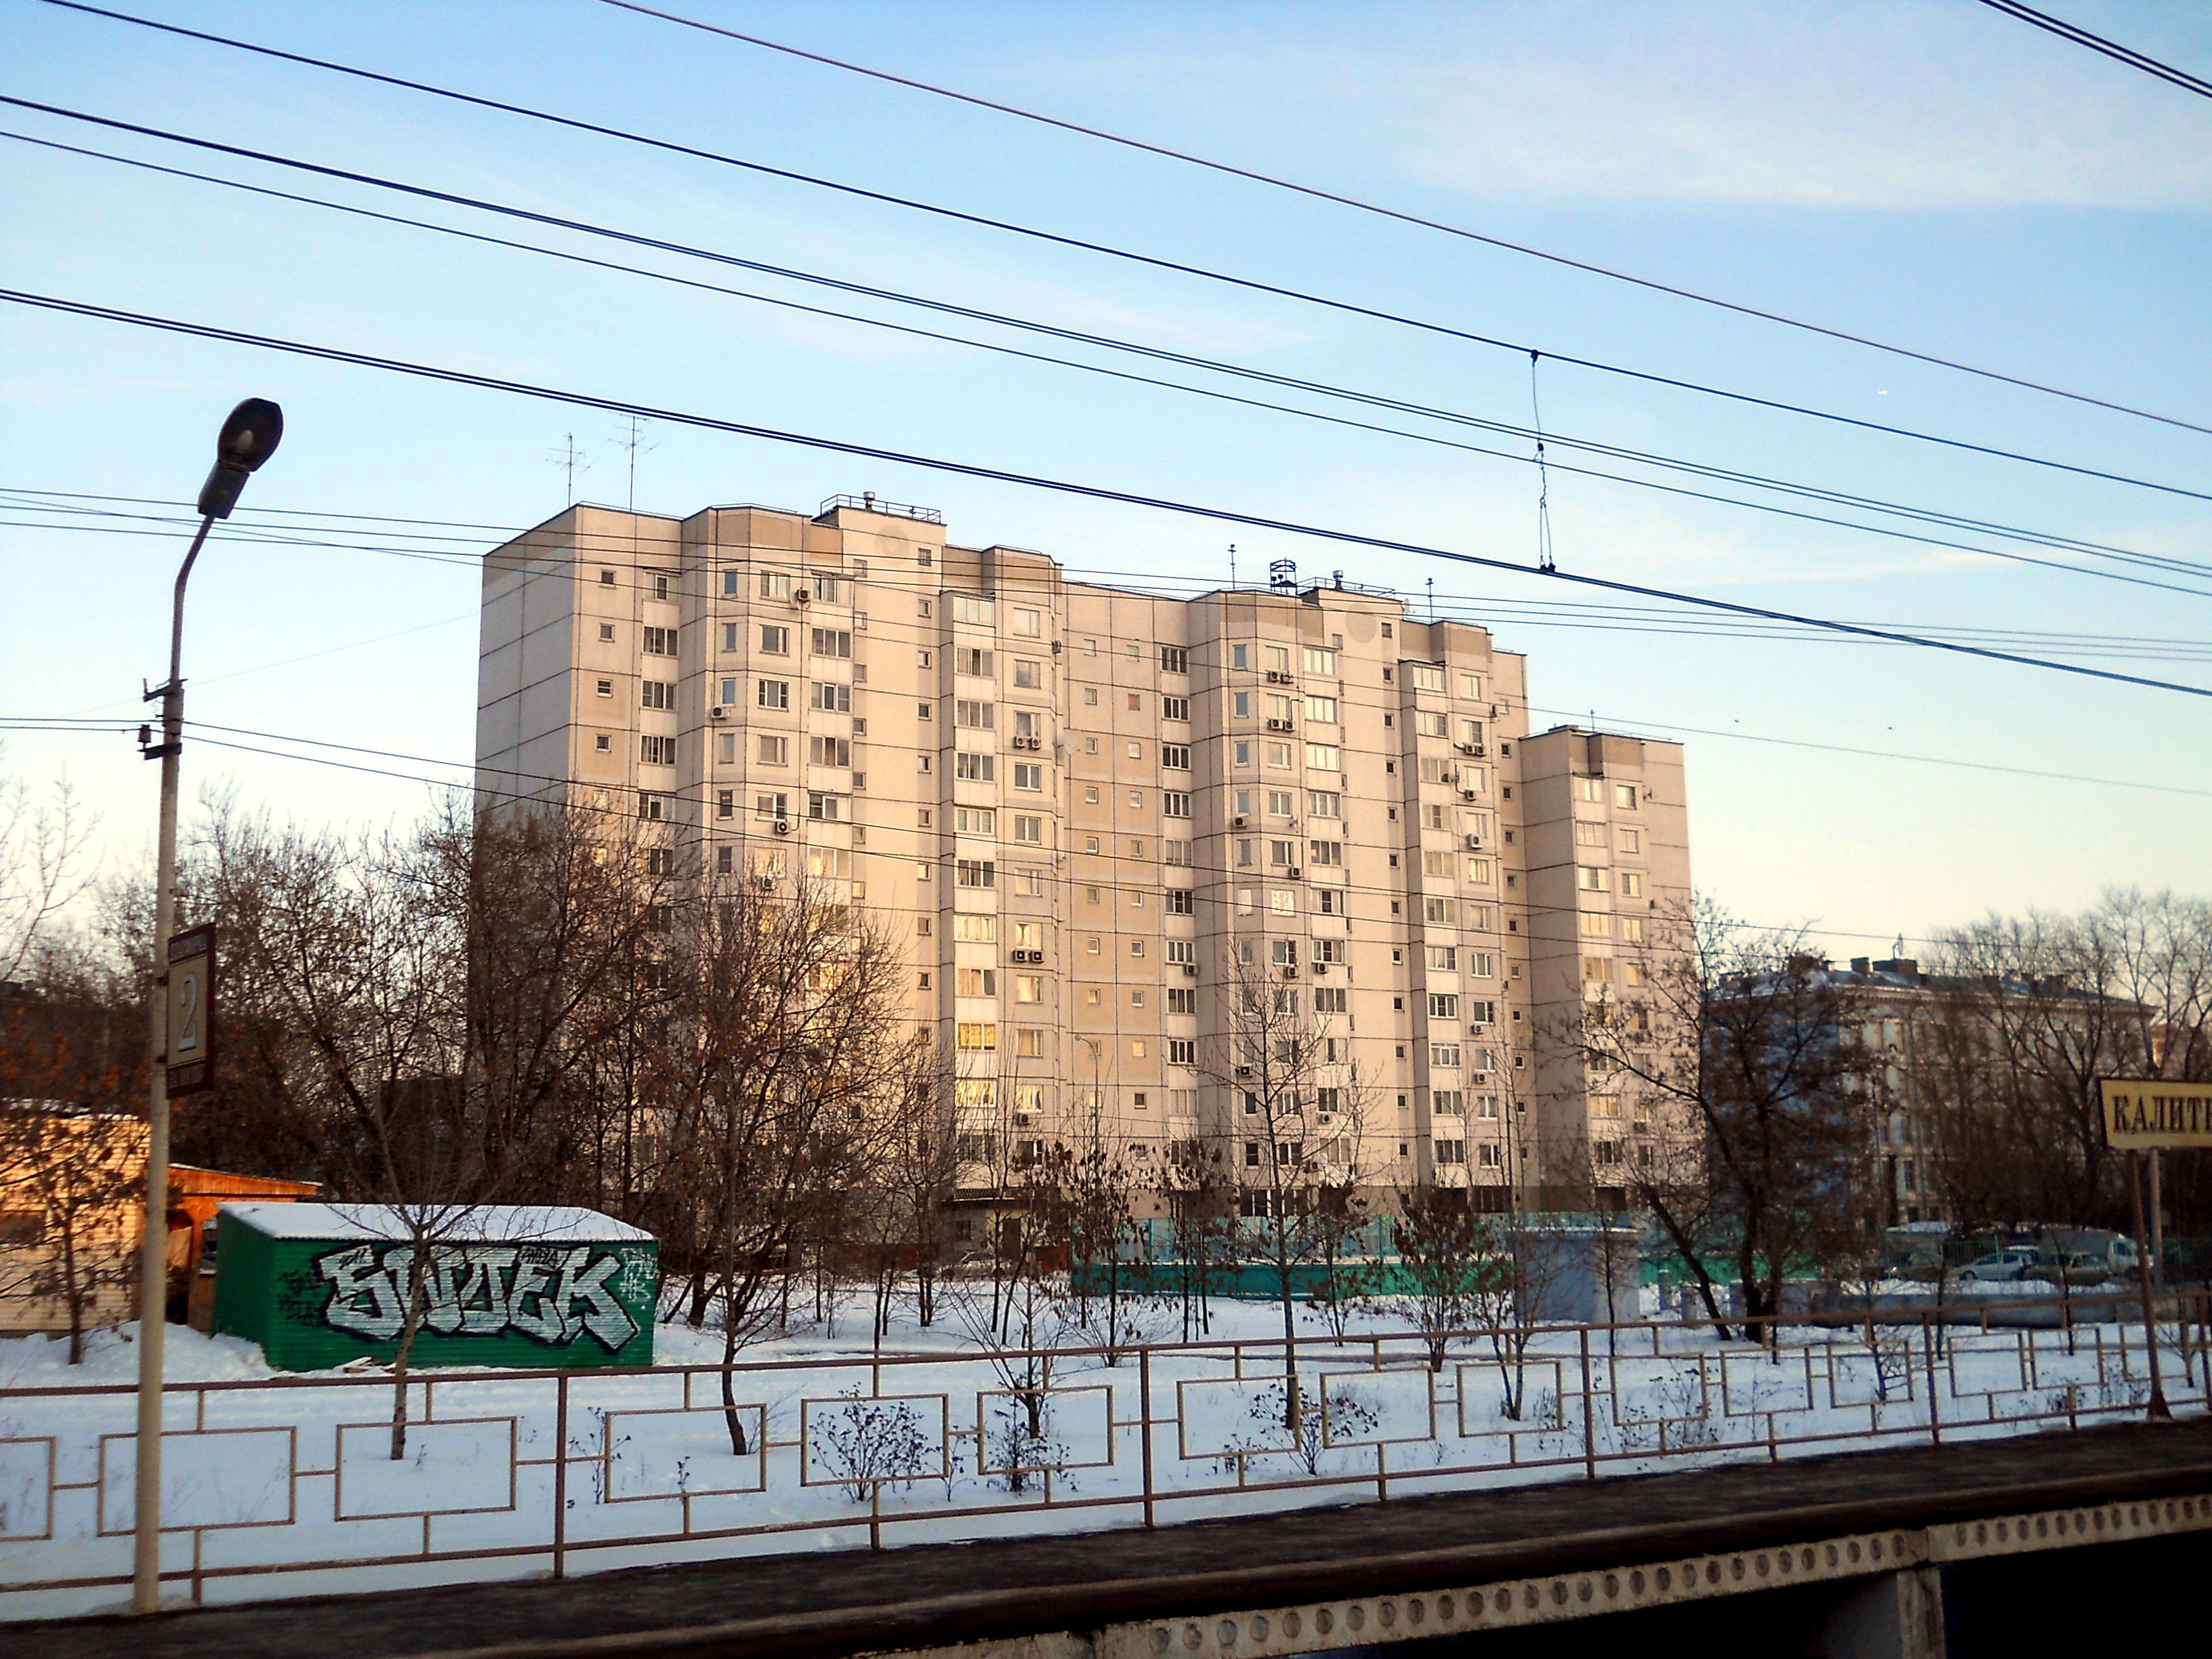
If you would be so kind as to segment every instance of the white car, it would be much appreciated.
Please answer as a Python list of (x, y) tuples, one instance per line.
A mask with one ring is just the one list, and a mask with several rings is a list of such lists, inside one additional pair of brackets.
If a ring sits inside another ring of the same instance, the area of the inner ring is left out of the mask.
[(1960, 1269), (1954, 1277), (1959, 1283), (2009, 1282), (2020, 1280), (2041, 1262), (2041, 1251), (2035, 1247), (2010, 1247), (1980, 1257)]

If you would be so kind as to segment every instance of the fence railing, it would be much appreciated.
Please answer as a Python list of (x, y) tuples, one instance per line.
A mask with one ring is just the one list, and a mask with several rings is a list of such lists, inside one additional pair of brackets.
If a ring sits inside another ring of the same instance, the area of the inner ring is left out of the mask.
[[(393, 1382), (379, 1374), (171, 1384), (165, 1395), (162, 1576), (179, 1597), (232, 1601), (669, 1563), (763, 1551), (1083, 1529), (1425, 1492), (2091, 1425), (2139, 1413), (2150, 1389), (2141, 1324), (2004, 1327), (1995, 1303), (1979, 1325), (1958, 1326), (1959, 1310), (1881, 1311), (1852, 1326), (1778, 1323), (1767, 1341), (1719, 1342), (1707, 1325), (1685, 1322), (1300, 1337), (1287, 1366), (1284, 1340), (803, 1358), (627, 1370), (437, 1372), (409, 1380), (406, 1454), (390, 1457)], [(131, 1585), (134, 1418), (129, 1388), (0, 1389), (0, 1618), (50, 1616), (116, 1605)], [(2205, 1296), (2194, 1292), (2162, 1298), (2159, 1348), (2164, 1391), (2176, 1411), (2204, 1411), (2212, 1396)]]

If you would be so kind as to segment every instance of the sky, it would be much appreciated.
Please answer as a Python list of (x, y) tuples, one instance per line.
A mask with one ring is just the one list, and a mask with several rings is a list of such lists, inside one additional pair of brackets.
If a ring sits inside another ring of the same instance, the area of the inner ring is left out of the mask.
[[(1918, 542), (1551, 469), (1547, 504), (1559, 570), (2212, 688), (2212, 102), (1966, 0), (1880, 4), (812, 4), (665, 0), (664, 9), (1797, 319), (2172, 418), (2158, 422), (1934, 366), (1009, 117), (589, 0), (317, 5), (118, 0), (139, 15), (1486, 337), (1491, 346), (23, 0), (0, 0), (0, 91), (16, 97), (1526, 428), (1536, 392), (1553, 459), (1776, 504), (1788, 498), (1570, 452), (1583, 439), (2096, 544), (2106, 556), (1807, 503), (1798, 509), (1917, 531)], [(0, 286), (889, 450), (1091, 484), (1509, 562), (1486, 569), (658, 422), (637, 437), (612, 413), (0, 303), (0, 775), (78, 790), (112, 869), (149, 856), (157, 781), (134, 744), (141, 683), (163, 674), (170, 584), (216, 425), (244, 395), (284, 405), (284, 445), (204, 555), (190, 592), (188, 799), (225, 787), (280, 819), (369, 825), (410, 817), (471, 757), (478, 552), (568, 504), (572, 441), (574, 498), (684, 516), (715, 502), (800, 507), (860, 490), (942, 510), (952, 541), (1040, 548), (1079, 573), (1144, 586), (1255, 575), (1273, 559), (1395, 589), (1528, 653), (1534, 714), (1683, 741), (1697, 884), (1747, 921), (1809, 929), (1835, 956), (1882, 955), (1990, 912), (2079, 909), (2113, 885), (2212, 892), (2212, 699), (1957, 654), (1729, 621), (1536, 574), (1538, 485), (1528, 440), (1153, 362), (3, 106)], [(2197, 5), (2050, 1), (2068, 21), (2212, 76), (2212, 12)], [(31, 145), (28, 136), (741, 290), (718, 294)], [(1369, 432), (771, 305), (786, 300), (1393, 427)]]

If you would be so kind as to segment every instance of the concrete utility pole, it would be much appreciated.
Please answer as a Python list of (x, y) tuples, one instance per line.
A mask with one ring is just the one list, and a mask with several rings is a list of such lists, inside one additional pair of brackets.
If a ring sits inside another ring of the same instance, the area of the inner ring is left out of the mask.
[[(273, 454), (283, 435), (283, 414), (277, 404), (251, 398), (237, 404), (224, 423), (217, 442), (216, 459), (197, 501), (202, 520), (175, 579), (168, 678), (145, 696), (162, 702), (161, 742), (144, 745), (143, 753), (161, 763), (156, 902), (152, 959), (155, 978), (150, 1008), (145, 1227), (142, 1244), (134, 1509), (133, 1612), (149, 1613), (160, 1608), (160, 1490), (167, 1267), (167, 1229), (169, 1126), (169, 955), (175, 920), (176, 842), (184, 708), (180, 644), (188, 578), (215, 520), (230, 516), (250, 476)], [(204, 1066), (194, 1086), (205, 1087)]]

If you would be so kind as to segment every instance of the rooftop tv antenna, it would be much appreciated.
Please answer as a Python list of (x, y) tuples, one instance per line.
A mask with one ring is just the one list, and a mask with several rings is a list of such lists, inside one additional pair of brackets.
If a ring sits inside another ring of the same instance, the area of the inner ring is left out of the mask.
[(629, 421), (627, 436), (617, 440), (628, 449), (628, 510), (634, 514), (637, 463), (640, 453), (649, 453), (659, 447), (661, 441), (656, 437), (651, 443), (641, 442), (641, 435), (648, 422), (642, 417), (632, 415)]
[(575, 483), (578, 473), (590, 470), (591, 464), (586, 458), (586, 453), (576, 447), (574, 433), (564, 434), (564, 445), (549, 452), (549, 463), (565, 472), (568, 502), (573, 506), (576, 501)]

